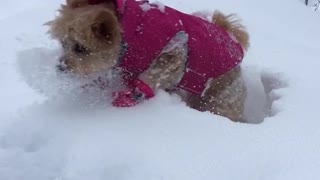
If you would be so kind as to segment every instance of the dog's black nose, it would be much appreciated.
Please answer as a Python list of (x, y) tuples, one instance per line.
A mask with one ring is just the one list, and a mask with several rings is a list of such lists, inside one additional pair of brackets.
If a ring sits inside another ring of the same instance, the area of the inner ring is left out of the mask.
[(66, 71), (67, 69), (65, 65), (60, 64), (56, 66), (57, 69), (62, 72)]

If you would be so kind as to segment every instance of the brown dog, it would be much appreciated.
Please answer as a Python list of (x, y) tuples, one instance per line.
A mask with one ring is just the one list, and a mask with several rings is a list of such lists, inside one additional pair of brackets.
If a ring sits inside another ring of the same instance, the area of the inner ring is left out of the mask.
[[(114, 69), (125, 52), (123, 45), (123, 25), (120, 20), (116, 4), (111, 0), (107, 0), (93, 5), (87, 0), (67, 0), (66, 5), (62, 5), (59, 16), (54, 20), (49, 23), (51, 36), (61, 42), (64, 52), (59, 68), (64, 71), (69, 71), (76, 74), (85, 75), (100, 72), (107, 72)], [(170, 89), (170, 91), (180, 95), (185, 102), (192, 108), (202, 111), (209, 111), (226, 117), (234, 121), (245, 121), (243, 116), (244, 110), (244, 104), (246, 96), (246, 88), (241, 76), (241, 70), (240, 65), (237, 65), (229, 71), (220, 76), (209, 80), (201, 95), (196, 95), (180, 88), (176, 88), (186, 68), (186, 60), (188, 57), (188, 35), (181, 33), (173, 37), (153, 60), (150, 66), (145, 70), (139, 74), (138, 78), (145, 83), (155, 92), (160, 89), (166, 90)], [(215, 12), (212, 18), (212, 22), (226, 31), (233, 40), (239, 43), (245, 52), (249, 46), (249, 37), (245, 29), (233, 15), (226, 16), (219, 12)], [(154, 6), (148, 6), (143, 8), (147, 11)], [(159, 4), (159, 11), (162, 11)]]

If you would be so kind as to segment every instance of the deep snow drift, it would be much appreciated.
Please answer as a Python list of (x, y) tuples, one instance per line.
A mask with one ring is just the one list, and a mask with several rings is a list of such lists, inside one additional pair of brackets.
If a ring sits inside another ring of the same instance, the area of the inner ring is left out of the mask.
[(40, 0), (19, 1), (3, 3), (0, 9), (0, 48), (2, 52), (0, 60), (0, 118), (0, 180), (53, 180), (112, 179), (116, 180), (185, 179), (195, 180), (202, 179), (281, 180), (320, 179), (320, 153), (318, 108), (320, 86), (317, 79), (320, 75), (318, 58), (320, 25), (316, 24), (320, 17), (298, 1), (284, 0), (280, 2), (275, 0), (265, 1), (244, 0), (232, 1), (218, 1), (200, 0), (196, 2), (191, 0), (177, 1), (162, 0), (162, 2), (186, 12), (218, 9), (226, 13), (238, 13), (243, 19), (251, 35), (251, 48), (244, 61), (245, 78), (249, 88), (249, 95), (247, 101), (247, 117), (250, 122), (257, 123), (266, 117), (262, 124), (249, 124), (233, 123), (225, 118), (195, 111), (185, 106), (178, 97), (169, 95), (163, 92), (154, 99), (130, 109), (115, 109), (108, 104), (108, 92), (91, 92), (85, 97), (77, 89), (78, 85), (68, 77), (60, 76), (55, 73), (54, 66), (59, 55), (59, 46), (45, 35), (47, 28), (41, 25), (54, 17), (55, 11), (61, 1), (53, 0), (48, 3)]

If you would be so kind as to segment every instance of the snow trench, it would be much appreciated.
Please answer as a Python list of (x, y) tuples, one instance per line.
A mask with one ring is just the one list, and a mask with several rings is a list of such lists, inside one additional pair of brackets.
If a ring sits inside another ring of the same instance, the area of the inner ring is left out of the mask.
[[(97, 105), (102, 106), (109, 106), (107, 102), (111, 102), (110, 98), (111, 94), (110, 90), (101, 91), (100, 89), (91, 89), (83, 95), (83, 89), (79, 88), (87, 82), (56, 72), (56, 67), (60, 53), (60, 49), (35, 48), (37, 49), (30, 49), (20, 52), (18, 56), (18, 68), (23, 78), (29, 86), (41, 93), (50, 101), (57, 101), (74, 106), (75, 103), (78, 108), (87, 107), (97, 108)], [(274, 102), (280, 100), (281, 96), (278, 91), (288, 86), (287, 82), (283, 78), (282, 74), (264, 70), (256, 70), (256, 67), (245, 66), (243, 69), (243, 74), (247, 89), (247, 97), (245, 105), (245, 115), (247, 122), (257, 124), (262, 122), (267, 117), (271, 117), (277, 114), (279, 110), (273, 107)]]

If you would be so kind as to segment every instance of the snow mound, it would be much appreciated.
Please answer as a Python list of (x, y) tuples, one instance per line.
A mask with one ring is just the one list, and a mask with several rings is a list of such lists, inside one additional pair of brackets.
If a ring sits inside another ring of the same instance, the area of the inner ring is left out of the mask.
[(86, 79), (59, 72), (56, 67), (59, 61), (61, 53), (59, 48), (54, 49), (38, 48), (21, 51), (18, 55), (17, 65), (22, 77), (27, 84), (47, 98), (48, 101), (53, 102), (58, 102), (62, 104), (67, 104), (72, 107), (82, 108), (81, 106), (86, 108), (90, 107), (94, 108), (99, 105), (109, 106), (111, 99), (111, 94), (116, 88), (120, 88), (120, 85), (109, 80), (108, 89), (101, 90), (98, 86), (88, 88), (84, 88), (92, 83), (98, 75), (94, 75)]

